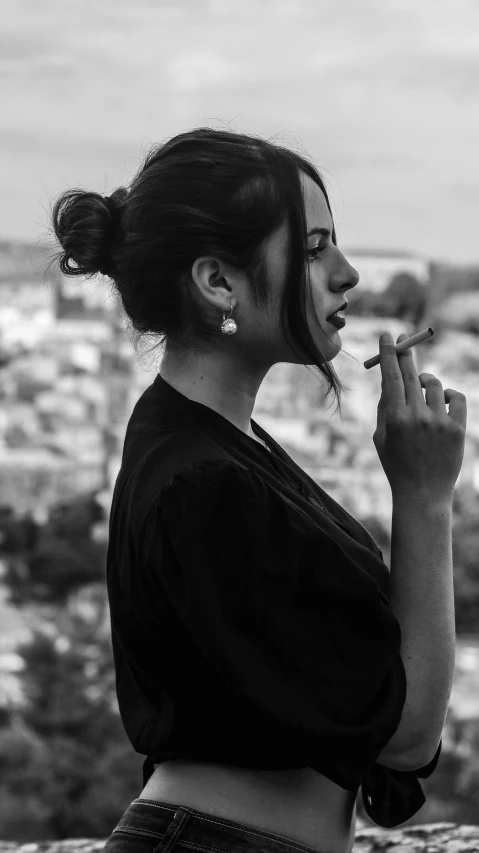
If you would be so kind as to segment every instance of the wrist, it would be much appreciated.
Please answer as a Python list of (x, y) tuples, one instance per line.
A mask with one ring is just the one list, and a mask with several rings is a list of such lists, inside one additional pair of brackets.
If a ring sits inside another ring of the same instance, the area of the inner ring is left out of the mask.
[(431, 493), (422, 493), (418, 491), (411, 490), (409, 491), (393, 492), (392, 495), (393, 508), (410, 509), (414, 511), (425, 512), (435, 512), (452, 513), (453, 495), (447, 496), (438, 496)]

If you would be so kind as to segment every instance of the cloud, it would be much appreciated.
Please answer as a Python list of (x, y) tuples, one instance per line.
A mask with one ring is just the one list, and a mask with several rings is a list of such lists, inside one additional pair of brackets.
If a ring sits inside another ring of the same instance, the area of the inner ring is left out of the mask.
[(190, 91), (202, 88), (206, 86), (210, 87), (223, 86), (230, 84), (233, 80), (237, 82), (241, 77), (241, 64), (226, 59), (220, 55), (210, 52), (196, 52), (181, 55), (169, 63), (169, 70), (178, 89)]
[[(6, 3), (0, 38), (0, 78), (4, 84), (0, 168), (3, 202), (0, 208), (0, 233), (30, 236), (42, 212), (39, 208), (53, 182), (62, 188), (79, 183), (106, 190), (129, 178), (142, 148), (196, 126), (231, 120), (238, 131), (297, 142), (330, 178), (347, 215), (346, 225), (370, 244), (400, 243), (416, 248), (478, 255), (474, 208), (479, 140), (479, 110), (475, 109), (479, 83), (479, 1), (471, 0), (262, 0), (123, 0), (103, 0), (100, 4), (43, 0), (41, 4)], [(447, 245), (442, 223), (447, 212), (448, 223)]]

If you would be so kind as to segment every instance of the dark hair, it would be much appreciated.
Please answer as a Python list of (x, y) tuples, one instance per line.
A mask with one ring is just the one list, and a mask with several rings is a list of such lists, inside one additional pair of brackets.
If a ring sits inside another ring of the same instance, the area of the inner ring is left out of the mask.
[[(79, 189), (66, 190), (56, 201), (51, 214), (55, 236), (64, 250), (54, 256), (65, 276), (107, 274), (113, 281), (137, 338), (148, 335), (180, 352), (207, 351), (221, 334), (221, 320), (212, 307), (198, 299), (197, 288), (191, 286), (191, 268), (196, 258), (209, 253), (244, 271), (249, 276), (253, 301), (257, 307), (267, 305), (271, 296), (262, 244), (285, 220), (289, 227), (290, 242), (288, 268), (280, 315), (283, 334), (291, 349), (326, 379), (326, 399), (333, 391), (341, 415), (340, 395), (343, 387), (335, 371), (318, 348), (308, 328), (306, 310), (310, 280), (304, 257), (307, 229), (300, 175), (301, 170), (322, 189), (332, 218), (331, 207), (323, 180), (315, 167), (299, 154), (259, 137), (201, 127), (176, 136), (152, 148), (128, 187), (119, 187), (108, 197)], [(332, 241), (337, 242), (333, 222)]]

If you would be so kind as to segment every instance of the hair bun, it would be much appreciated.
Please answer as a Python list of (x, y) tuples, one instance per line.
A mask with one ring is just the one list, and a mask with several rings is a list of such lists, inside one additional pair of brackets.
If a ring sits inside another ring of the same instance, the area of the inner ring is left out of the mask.
[(113, 220), (116, 220), (119, 212), (119, 206), (115, 199), (111, 196), (103, 196), (103, 200), (107, 207)]
[[(65, 192), (56, 202), (52, 213), (52, 217), (55, 234), (64, 251), (59, 263), (61, 271), (67, 275), (94, 275), (98, 273), (113, 276), (115, 265), (111, 255), (111, 250), (119, 238), (119, 231), (125, 203), (128, 193), (127, 188), (119, 187), (109, 196), (103, 196), (97, 193), (76, 189)], [(76, 265), (72, 268), (71, 261)]]
[(119, 187), (109, 196), (102, 196), (103, 200), (109, 211), (113, 222), (116, 226), (121, 219), (124, 207), (124, 203), (128, 194), (127, 188)]
[(99, 268), (99, 272), (103, 275), (111, 275), (114, 268), (114, 263), (110, 254), (110, 249), (116, 234), (117, 229), (120, 223), (122, 214), (122, 206), (117, 197), (113, 194), (111, 195), (102, 197), (110, 215), (111, 223), (109, 230), (109, 236), (107, 239), (107, 251), (105, 255), (105, 260)]

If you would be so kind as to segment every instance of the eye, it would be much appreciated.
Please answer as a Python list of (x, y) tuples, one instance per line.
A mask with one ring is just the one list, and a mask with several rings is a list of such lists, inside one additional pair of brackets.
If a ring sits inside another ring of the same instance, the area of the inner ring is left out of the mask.
[(318, 259), (320, 253), (321, 253), (326, 249), (326, 245), (322, 247), (321, 248), (319, 245), (314, 247), (308, 251), (308, 254), (311, 260), (315, 260)]

